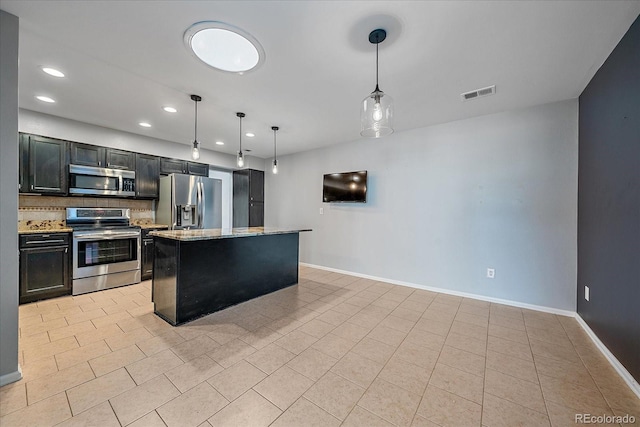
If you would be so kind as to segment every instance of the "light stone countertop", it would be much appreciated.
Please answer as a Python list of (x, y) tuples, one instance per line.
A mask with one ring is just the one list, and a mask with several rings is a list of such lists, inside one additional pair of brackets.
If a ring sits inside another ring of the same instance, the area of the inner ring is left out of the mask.
[(247, 237), (265, 235), (286, 234), (304, 232), (313, 230), (309, 229), (286, 229), (274, 228), (253, 227), (249, 228), (217, 229), (174, 230), (160, 231), (153, 231), (148, 234), (152, 236), (181, 241), (188, 241), (209, 240), (230, 238)]

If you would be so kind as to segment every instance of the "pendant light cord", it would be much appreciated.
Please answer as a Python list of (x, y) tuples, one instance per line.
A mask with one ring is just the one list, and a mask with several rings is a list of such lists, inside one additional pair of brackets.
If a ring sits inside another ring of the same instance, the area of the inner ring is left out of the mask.
[(274, 128), (274, 160), (277, 160), (276, 151), (276, 132), (277, 132)]
[(198, 106), (198, 101), (195, 101), (195, 116), (194, 135), (194, 142), (197, 142), (197, 131), (198, 115), (198, 111), (197, 104)]
[(240, 153), (242, 153), (242, 118), (240, 115), (240, 126), (239, 124), (240, 133), (239, 137)]
[(378, 78), (378, 52), (379, 42), (377, 42), (376, 45), (376, 91), (379, 91)]

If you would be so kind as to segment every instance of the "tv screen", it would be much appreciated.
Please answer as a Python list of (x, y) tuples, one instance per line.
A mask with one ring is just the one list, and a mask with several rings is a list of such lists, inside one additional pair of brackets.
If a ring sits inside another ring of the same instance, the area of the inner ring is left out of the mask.
[(323, 180), (323, 202), (347, 202), (366, 203), (367, 183), (367, 171), (357, 171), (352, 172), (325, 174)]

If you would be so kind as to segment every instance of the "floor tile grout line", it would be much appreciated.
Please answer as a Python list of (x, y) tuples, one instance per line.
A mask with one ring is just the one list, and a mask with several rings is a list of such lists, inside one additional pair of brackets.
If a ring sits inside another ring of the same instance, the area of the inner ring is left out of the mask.
[(547, 418), (551, 425), (551, 419), (549, 410), (543, 387), (540, 378), (540, 374), (538, 368), (538, 366), (535, 361), (534, 353), (533, 349), (531, 345), (531, 340), (527, 328), (527, 322), (523, 319), (526, 334), (529, 346), (529, 349), (531, 353), (534, 366), (535, 371), (536, 369), (536, 374), (538, 381), (541, 396), (543, 401), (546, 414)]

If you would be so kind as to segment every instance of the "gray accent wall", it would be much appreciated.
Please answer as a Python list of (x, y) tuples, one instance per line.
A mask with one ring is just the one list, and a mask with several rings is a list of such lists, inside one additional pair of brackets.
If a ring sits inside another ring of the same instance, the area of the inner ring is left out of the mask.
[(19, 21), (17, 17), (0, 10), (0, 201), (0, 293), (0, 386), (20, 379), (18, 359), (18, 236), (17, 232), (18, 216), (18, 61)]
[[(578, 313), (633, 377), (640, 383), (640, 76), (640, 17), (635, 22), (584, 90), (579, 99), (580, 118), (579, 123), (578, 264)], [(589, 301), (585, 300), (585, 285), (590, 289)]]
[[(270, 226), (313, 228), (311, 233), (301, 233), (301, 262), (418, 285), (434, 287), (561, 310), (576, 311), (577, 170), (578, 162), (577, 100), (573, 99), (397, 133), (382, 139), (361, 139), (348, 143), (279, 158), (279, 173), (273, 176), (269, 171), (270, 159), (265, 160), (265, 225)], [(322, 204), (322, 174), (368, 170), (367, 204)], [(495, 269), (495, 279), (485, 278), (488, 267)]]

